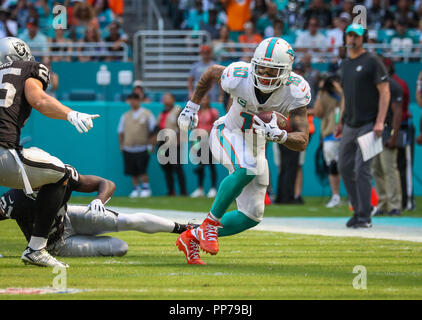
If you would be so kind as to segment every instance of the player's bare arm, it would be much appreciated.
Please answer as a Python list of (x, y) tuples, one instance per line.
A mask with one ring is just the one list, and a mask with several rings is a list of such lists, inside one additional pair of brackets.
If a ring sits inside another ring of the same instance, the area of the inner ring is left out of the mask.
[(225, 68), (224, 66), (218, 65), (213, 65), (206, 70), (202, 75), (195, 88), (191, 101), (194, 103), (199, 105), (206, 93), (210, 90), (214, 82), (221, 83), (221, 77)]
[(49, 96), (43, 89), (42, 82), (34, 78), (30, 78), (25, 81), (25, 97), (30, 105), (44, 115), (50, 118), (64, 120), (68, 120), (80, 133), (89, 131), (93, 126), (92, 119), (96, 119), (100, 115), (90, 115), (77, 112), (65, 106), (53, 97)]
[(116, 188), (115, 184), (111, 181), (97, 176), (91, 175), (79, 175), (79, 186), (75, 191), (86, 193), (98, 192), (96, 199), (100, 199), (102, 203), (105, 203), (108, 199), (112, 197)]
[(213, 65), (206, 70), (202, 75), (196, 86), (195, 90), (192, 97), (188, 102), (185, 107), (180, 114), (178, 118), (178, 125), (181, 130), (184, 131), (195, 128), (198, 123), (198, 116), (197, 114), (200, 108), (200, 104), (203, 98), (206, 94), (211, 88), (214, 82), (221, 83), (221, 77), (225, 68), (224, 66), (217, 65)]
[(30, 105), (44, 115), (50, 118), (56, 119), (67, 120), (67, 116), (72, 110), (61, 103), (55, 98), (50, 96), (43, 90), (43, 86), (41, 81), (34, 78), (30, 78), (25, 81), (25, 96)]
[(289, 132), (287, 139), (284, 145), (290, 149), (296, 151), (304, 151), (308, 145), (309, 139), (309, 126), (307, 116), (307, 108), (304, 106), (298, 108), (291, 111), (289, 115), (289, 119), (290, 125), (292, 132)]

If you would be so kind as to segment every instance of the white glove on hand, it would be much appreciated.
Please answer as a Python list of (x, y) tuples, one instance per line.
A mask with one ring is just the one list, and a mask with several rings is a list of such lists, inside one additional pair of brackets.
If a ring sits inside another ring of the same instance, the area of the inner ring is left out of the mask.
[(87, 132), (93, 127), (93, 123), (92, 119), (95, 119), (101, 116), (97, 114), (93, 115), (92, 115), (84, 113), (80, 113), (75, 111), (72, 111), (68, 113), (67, 118), (70, 123), (75, 126), (79, 133)]
[(185, 108), (183, 109), (178, 118), (178, 123), (180, 130), (187, 131), (190, 129), (195, 129), (198, 123), (198, 116), (197, 114), (200, 108), (200, 106), (190, 101), (189, 100)]
[(278, 126), (277, 121), (277, 117), (274, 112), (272, 115), (271, 121), (268, 123), (266, 123), (260, 119), (260, 118), (255, 115), (253, 118), (254, 122), (252, 127), (256, 130), (257, 134), (260, 134), (265, 135), (266, 139), (275, 142), (280, 143), (284, 143), (287, 139), (287, 131), (285, 130), (281, 130)]
[(95, 215), (104, 215), (106, 210), (104, 206), (104, 205), (100, 199), (95, 199), (88, 205), (88, 209), (87, 212), (90, 211)]

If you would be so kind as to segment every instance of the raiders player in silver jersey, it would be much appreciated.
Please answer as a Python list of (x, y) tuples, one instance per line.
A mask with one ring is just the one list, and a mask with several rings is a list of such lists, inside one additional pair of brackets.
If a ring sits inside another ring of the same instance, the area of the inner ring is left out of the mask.
[(0, 185), (11, 188), (24, 189), (28, 196), (32, 196), (35, 189), (38, 193), (34, 208), (34, 226), (28, 246), (22, 254), (22, 260), (26, 263), (44, 266), (66, 266), (50, 255), (45, 249), (50, 227), (64, 196), (63, 182), (68, 178), (64, 165), (59, 159), (38, 148), (23, 149), (20, 145), (20, 133), (33, 108), (49, 118), (67, 120), (80, 132), (86, 132), (94, 126), (92, 120), (100, 115), (90, 115), (74, 111), (62, 104), (54, 98), (45, 93), (49, 83), (49, 71), (47, 67), (35, 61), (27, 44), (18, 38), (8, 37), (0, 39), (0, 159)]
[[(72, 167), (66, 164), (66, 168), (70, 173), (69, 177), (65, 182), (65, 196), (52, 224), (48, 237), (47, 251), (54, 255), (61, 256), (76, 257), (99, 256), (124, 256), (128, 250), (128, 245), (123, 241), (114, 237), (98, 235), (106, 233), (125, 231), (137, 231), (147, 233), (167, 232), (172, 233), (180, 233), (186, 230), (187, 226), (158, 216), (144, 213), (124, 214), (105, 209), (102, 204), (114, 194), (115, 186), (113, 182), (97, 176), (87, 175), (81, 175)], [(15, 219), (28, 242), (32, 233), (34, 217), (35, 201), (29, 197), (21, 190), (11, 189), (0, 198), (0, 220)], [(97, 198), (88, 206), (76, 206), (67, 204), (73, 191), (88, 193), (97, 192)]]

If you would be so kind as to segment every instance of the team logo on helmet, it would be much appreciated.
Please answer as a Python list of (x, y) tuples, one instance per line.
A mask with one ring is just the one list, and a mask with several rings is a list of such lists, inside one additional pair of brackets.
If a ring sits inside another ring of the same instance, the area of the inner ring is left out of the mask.
[(289, 46), (289, 48), (286, 52), (289, 56), (290, 60), (293, 62), (295, 58), (293, 49)]
[(15, 42), (13, 43), (13, 47), (14, 47), (16, 51), (19, 56), (23, 57), (26, 53), (27, 52), (25, 44), (22, 42)]

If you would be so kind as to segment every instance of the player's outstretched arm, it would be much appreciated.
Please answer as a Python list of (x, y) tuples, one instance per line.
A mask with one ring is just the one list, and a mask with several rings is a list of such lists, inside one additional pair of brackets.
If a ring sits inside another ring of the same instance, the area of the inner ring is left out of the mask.
[(47, 94), (43, 89), (42, 82), (34, 78), (30, 78), (25, 81), (25, 97), (30, 105), (44, 115), (50, 118), (64, 120), (68, 120), (80, 133), (89, 131), (93, 126), (92, 119), (98, 118), (100, 115), (90, 115), (74, 111), (61, 103), (56, 99)]
[(92, 175), (79, 175), (79, 187), (74, 191), (85, 193), (89, 193), (96, 192), (98, 193), (96, 198), (100, 200), (104, 203), (113, 195), (116, 188), (115, 184), (111, 181), (104, 178)]
[(198, 118), (197, 114), (200, 108), (200, 104), (203, 98), (206, 94), (211, 88), (214, 82), (221, 83), (221, 76), (225, 68), (224, 66), (217, 65), (213, 65), (206, 70), (202, 75), (200, 79), (197, 84), (191, 99), (187, 103), (185, 108), (183, 109), (178, 118), (178, 125), (181, 130), (184, 131), (195, 128), (198, 123)]
[(309, 139), (309, 125), (307, 117), (307, 108), (304, 106), (298, 108), (291, 111), (289, 115), (289, 121), (292, 132), (288, 133), (287, 139), (284, 143), (285, 146), (292, 150), (297, 151), (304, 151), (308, 145)]
[(105, 209), (104, 205), (112, 196), (116, 188), (115, 184), (111, 181), (98, 176), (88, 175), (79, 175), (79, 186), (75, 191), (87, 193), (97, 192), (97, 196), (88, 206), (88, 212), (89, 210), (95, 214), (105, 214)]

